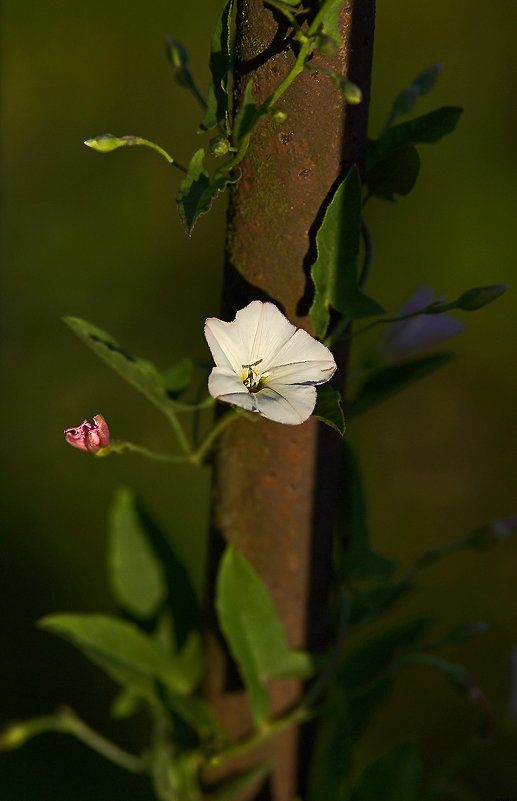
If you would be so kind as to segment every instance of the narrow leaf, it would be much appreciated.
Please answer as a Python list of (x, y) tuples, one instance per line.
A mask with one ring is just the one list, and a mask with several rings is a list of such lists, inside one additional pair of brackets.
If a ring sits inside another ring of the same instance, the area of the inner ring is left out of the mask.
[(337, 536), (336, 541), (336, 570), (343, 580), (358, 579), (382, 579), (388, 577), (396, 567), (392, 560), (373, 551), (370, 546), (367, 519), (367, 507), (365, 502), (359, 465), (350, 443), (343, 441), (336, 525)]
[(207, 106), (205, 114), (199, 129), (201, 133), (211, 130), (219, 124), (223, 124), (227, 132), (230, 133), (228, 106), (228, 74), (232, 67), (231, 38), (231, 23), (233, 4), (233, 0), (227, 0), (221, 13), (217, 20), (212, 37), (209, 64), (212, 77), (212, 81), (208, 91)]
[(329, 5), (323, 16), (322, 27), (322, 32), (333, 40), (339, 46), (341, 45), (342, 41), (338, 23), (341, 7), (343, 6), (344, 0), (334, 0)]
[(411, 85), (407, 87), (398, 94), (393, 105), (389, 120), (390, 125), (398, 116), (408, 113), (412, 111), (419, 97), (428, 93), (434, 88), (437, 79), (442, 69), (442, 65), (438, 63), (433, 65), (422, 72), (412, 81)]
[(455, 356), (451, 353), (439, 353), (375, 370), (364, 382), (356, 396), (348, 406), (347, 415), (349, 419), (355, 417), (399, 391), (406, 386), (423, 377), (450, 361)]
[(313, 416), (333, 428), (343, 437), (345, 430), (345, 421), (341, 403), (341, 396), (339, 392), (327, 384), (317, 387), (317, 400), (315, 408), (313, 412)]
[(203, 165), (204, 149), (200, 148), (193, 156), (187, 173), (180, 185), (176, 200), (180, 218), (185, 227), (188, 234), (190, 234), (199, 216), (208, 212), (212, 205), (213, 200), (230, 184), (239, 180), (239, 175), (235, 176), (221, 175), (213, 180)]
[(383, 153), (398, 147), (423, 143), (433, 143), (437, 142), (446, 135), (453, 132), (463, 111), (460, 107), (451, 106), (439, 108), (429, 113), (390, 128), (374, 143), (374, 152)]
[(123, 378), (162, 411), (166, 413), (174, 407), (174, 402), (168, 395), (162, 378), (158, 370), (151, 362), (130, 355), (107, 333), (101, 329), (81, 319), (72, 317), (65, 317), (64, 320), (81, 340)]
[(361, 292), (358, 286), (357, 263), (360, 248), (361, 224), (361, 185), (358, 171), (355, 165), (336, 191), (327, 209), (322, 223), (316, 235), (317, 258), (311, 269), (311, 275), (315, 289), (315, 297), (309, 313), (315, 335), (321, 338), (325, 335), (330, 319), (330, 307), (354, 319), (372, 315), (384, 314), (384, 310), (378, 303)]
[(268, 696), (265, 684), (267, 678), (285, 676), (307, 677), (312, 671), (311, 659), (306, 653), (291, 649), (287, 644), (283, 628), (264, 583), (244, 558), (239, 555), (232, 546), (228, 546), (221, 561), (217, 582), (216, 597), (216, 608), (221, 628), (249, 693), (255, 721), (263, 720), (268, 715)]
[(183, 358), (175, 364), (170, 367), (166, 370), (161, 372), (160, 377), (169, 397), (175, 398), (188, 388), (191, 382), (193, 370), (193, 362), (188, 358)]
[(420, 767), (417, 755), (413, 745), (404, 743), (397, 746), (370, 766), (361, 776), (350, 797), (350, 801), (371, 801), (376, 798), (381, 798), (385, 801), (418, 801), (418, 797), (420, 774)]
[(253, 81), (250, 79), (246, 85), (242, 104), (236, 115), (233, 130), (233, 140), (236, 147), (247, 136), (251, 133), (260, 118), (267, 112), (256, 104), (253, 93)]
[(108, 520), (108, 563), (111, 587), (115, 598), (124, 610), (140, 618), (148, 618), (155, 614), (167, 595), (167, 589), (164, 571), (150, 546), (132, 494), (128, 489), (120, 489), (116, 495), (110, 510)]
[(406, 145), (389, 150), (386, 154), (381, 155), (367, 171), (366, 180), (369, 194), (391, 202), (395, 201), (395, 195), (405, 195), (409, 193), (416, 183), (420, 168), (420, 159), (416, 148), (412, 145)]
[(102, 615), (74, 614), (49, 615), (39, 622), (39, 626), (45, 630), (52, 632), (75, 645), (92, 661), (103, 668), (114, 678), (122, 683), (142, 689), (149, 687), (149, 682), (160, 681), (177, 693), (182, 694), (188, 693), (191, 688), (191, 678), (183, 674), (178, 664), (164, 653), (154, 641), (129, 622)]

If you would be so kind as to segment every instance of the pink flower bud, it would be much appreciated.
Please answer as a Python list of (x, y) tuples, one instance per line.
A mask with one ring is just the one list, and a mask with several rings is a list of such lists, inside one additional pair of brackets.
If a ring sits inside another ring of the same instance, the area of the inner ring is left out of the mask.
[(69, 444), (76, 448), (95, 454), (102, 450), (110, 447), (110, 436), (108, 427), (102, 415), (94, 415), (92, 424), (85, 420), (79, 427), (66, 429), (64, 432), (66, 440)]

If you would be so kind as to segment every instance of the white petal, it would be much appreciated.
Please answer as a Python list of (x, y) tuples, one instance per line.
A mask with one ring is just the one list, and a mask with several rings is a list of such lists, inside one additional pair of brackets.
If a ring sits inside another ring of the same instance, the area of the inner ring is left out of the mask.
[(319, 342), (302, 329), (298, 329), (295, 334), (281, 349), (277, 354), (273, 364), (268, 368), (268, 372), (276, 378), (288, 378), (288, 383), (324, 383), (332, 377), (336, 369), (336, 364), (332, 353), (323, 343)]
[(259, 372), (263, 369), (263, 364), (271, 361), (275, 355), (296, 332), (296, 327), (290, 323), (277, 307), (270, 303), (263, 303), (259, 301), (254, 301), (245, 308), (237, 312), (234, 323), (244, 350), (248, 353), (246, 364), (252, 364), (260, 360)]
[(316, 389), (312, 386), (299, 386), (279, 385), (274, 389), (268, 386), (254, 395), (256, 407), (260, 414), (276, 422), (293, 425), (301, 424), (310, 417), (316, 402)]
[(218, 367), (229, 369), (240, 375), (242, 369), (242, 365), (247, 356), (243, 349), (242, 343), (238, 337), (235, 337), (234, 324), (222, 321), (217, 318), (208, 318), (205, 323), (204, 332), (208, 344), (215, 362)]
[(208, 389), (213, 398), (219, 398), (224, 395), (231, 394), (240, 393), (248, 395), (250, 394), (240, 378), (231, 369), (218, 367), (214, 367), (211, 372), (208, 381)]

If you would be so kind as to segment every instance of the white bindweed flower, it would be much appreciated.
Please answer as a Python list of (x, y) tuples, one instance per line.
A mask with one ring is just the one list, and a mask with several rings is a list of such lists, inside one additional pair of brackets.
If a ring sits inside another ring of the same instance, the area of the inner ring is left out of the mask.
[(280, 423), (295, 425), (303, 423), (313, 412), (316, 401), (316, 385), (329, 381), (337, 368), (331, 351), (307, 333), (291, 324), (274, 304), (254, 301), (236, 313), (235, 321), (227, 322), (208, 317), (205, 324), (205, 336), (216, 364), (209, 377), (208, 388), (211, 395), (216, 399), (236, 405)]

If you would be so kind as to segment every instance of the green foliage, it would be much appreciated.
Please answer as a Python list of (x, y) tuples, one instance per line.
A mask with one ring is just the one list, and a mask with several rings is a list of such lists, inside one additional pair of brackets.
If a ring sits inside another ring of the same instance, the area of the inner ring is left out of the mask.
[(233, 129), (233, 134), (234, 144), (238, 145), (247, 137), (248, 137), (256, 125), (261, 116), (267, 113), (267, 109), (262, 107), (258, 107), (254, 99), (253, 88), (253, 82), (250, 78), (246, 85), (242, 104), (235, 117)]
[(239, 175), (233, 177), (228, 174), (220, 174), (212, 180), (209, 173), (204, 166), (203, 161), (205, 153), (202, 147), (192, 157), (187, 173), (180, 185), (176, 199), (179, 216), (186, 230), (190, 234), (199, 216), (206, 213), (210, 210), (213, 200), (230, 184), (239, 180)]
[(396, 118), (412, 111), (419, 97), (429, 93), (434, 87), (438, 76), (442, 68), (440, 64), (434, 64), (416, 77), (411, 84), (399, 93), (394, 102), (389, 118), (388, 122), (385, 127), (391, 125)]
[(124, 610), (140, 618), (149, 618), (156, 613), (167, 595), (167, 589), (164, 571), (150, 546), (132, 494), (128, 489), (121, 489), (116, 495), (109, 514), (108, 525), (108, 563), (112, 589), (115, 598)]
[(380, 368), (372, 372), (364, 381), (357, 393), (348, 406), (347, 417), (350, 419), (363, 413), (370, 408), (388, 398), (395, 393), (447, 363), (455, 357), (453, 353), (438, 353), (402, 363)]
[(342, 446), (342, 451), (336, 522), (335, 559), (337, 575), (343, 580), (366, 579), (382, 579), (388, 577), (394, 570), (395, 564), (392, 560), (373, 551), (370, 546), (367, 519), (367, 509), (363, 491), (358, 461), (350, 444), (345, 439)]
[(317, 400), (315, 408), (313, 412), (313, 416), (331, 427), (343, 436), (345, 432), (345, 422), (344, 415), (341, 404), (341, 394), (327, 383), (317, 388)]
[(288, 646), (282, 626), (272, 601), (263, 582), (242, 556), (229, 545), (221, 561), (217, 582), (216, 597), (216, 608), (220, 625), (250, 696), (254, 720), (258, 722), (267, 717), (269, 704), (266, 683), (267, 679), (275, 677), (295, 676), (306, 678), (313, 672), (312, 659), (304, 652), (293, 650)]
[(358, 169), (354, 166), (337, 189), (326, 211), (321, 225), (316, 235), (317, 257), (311, 269), (311, 275), (315, 289), (315, 296), (309, 314), (315, 335), (323, 338), (329, 325), (331, 308), (353, 319), (369, 316), (383, 314), (385, 310), (376, 302), (361, 292), (358, 282), (358, 258), (360, 249), (361, 227), (361, 187)]
[(392, 149), (379, 156), (369, 168), (366, 175), (366, 184), (369, 194), (388, 201), (395, 201), (395, 194), (404, 195), (409, 193), (416, 183), (420, 168), (420, 159), (416, 148), (410, 144)]
[(354, 788), (350, 797), (350, 801), (372, 801), (372, 799), (381, 798), (385, 801), (418, 801), (418, 797), (420, 778), (420, 764), (413, 744), (400, 744), (394, 748), (370, 766), (363, 774)]
[(338, 23), (340, 10), (343, 4), (343, 0), (332, 0), (327, 6), (324, 13), (322, 23), (322, 30), (323, 34), (331, 38), (338, 47), (342, 44), (342, 38), (339, 29)]
[(209, 63), (212, 79), (208, 92), (206, 112), (200, 126), (200, 131), (208, 131), (222, 124), (227, 133), (231, 132), (229, 113), (228, 74), (233, 67), (232, 38), (231, 26), (233, 6), (233, 0), (227, 0), (221, 13), (217, 20), (212, 37)]
[(129, 688), (146, 700), (156, 701), (155, 685), (158, 681), (175, 694), (186, 695), (193, 689), (193, 676), (187, 671), (183, 659), (171, 657), (150, 637), (145, 634), (130, 622), (102, 615), (74, 614), (48, 615), (39, 622), (39, 626), (45, 630), (52, 632), (75, 645), (93, 662), (100, 667), (117, 682)]
[(64, 320), (81, 340), (123, 378), (143, 395), (154, 405), (168, 416), (178, 407), (174, 399), (169, 395), (169, 386), (175, 382), (174, 394), (178, 394), (187, 387), (187, 374), (190, 379), (190, 372), (186, 367), (185, 360), (181, 360), (175, 367), (171, 368), (163, 374), (149, 361), (128, 354), (109, 334), (86, 321), (73, 317), (65, 317)]
[(437, 109), (429, 113), (389, 128), (374, 141), (369, 140), (368, 159), (372, 159), (383, 153), (405, 146), (423, 143), (435, 143), (441, 140), (444, 136), (453, 132), (463, 111), (461, 107), (448, 106)]

